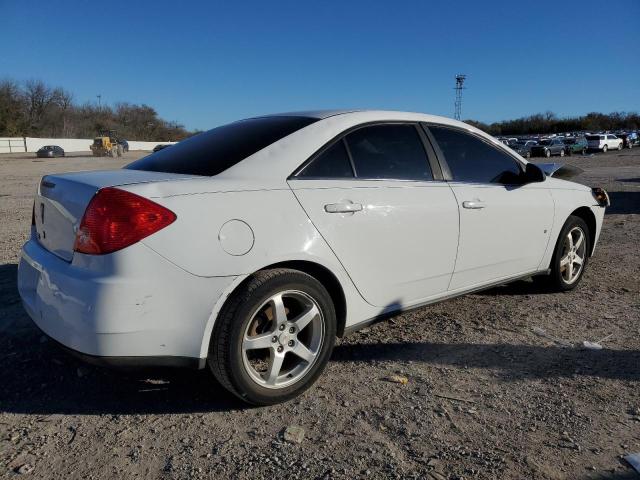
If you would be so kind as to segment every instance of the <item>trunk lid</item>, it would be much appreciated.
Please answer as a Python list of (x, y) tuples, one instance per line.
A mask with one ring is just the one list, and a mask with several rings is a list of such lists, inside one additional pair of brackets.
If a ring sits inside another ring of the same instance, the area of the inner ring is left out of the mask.
[(109, 186), (115, 187), (134, 184), (189, 179), (195, 176), (177, 174), (123, 169), (106, 171), (83, 172), (49, 175), (42, 178), (35, 199), (34, 212), (36, 235), (39, 243), (50, 252), (67, 261), (72, 261), (76, 232), (86, 208), (92, 198), (99, 189)]

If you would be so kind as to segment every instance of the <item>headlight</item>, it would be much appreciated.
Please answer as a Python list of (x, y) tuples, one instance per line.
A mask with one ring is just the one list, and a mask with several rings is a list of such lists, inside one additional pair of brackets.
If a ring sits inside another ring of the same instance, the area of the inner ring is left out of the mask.
[(597, 202), (600, 207), (606, 207), (610, 206), (610, 200), (608, 195), (606, 191), (602, 188), (596, 187), (591, 190), (592, 195)]

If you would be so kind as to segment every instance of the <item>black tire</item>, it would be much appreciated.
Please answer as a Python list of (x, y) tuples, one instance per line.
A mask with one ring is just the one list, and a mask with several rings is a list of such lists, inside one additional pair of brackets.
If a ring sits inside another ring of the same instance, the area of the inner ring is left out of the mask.
[(544, 152), (544, 154), (546, 158), (550, 158), (551, 156), (551, 151), (547, 149)]
[(564, 157), (565, 155), (565, 151), (566, 150), (562, 149), (560, 151), (560, 157)]
[(525, 155), (526, 159), (530, 159), (531, 157), (531, 152), (529, 151), (527, 151)]
[[(337, 324), (335, 310), (330, 295), (320, 282), (308, 274), (293, 269), (274, 269), (257, 272), (229, 298), (216, 320), (210, 343), (207, 362), (216, 379), (228, 390), (246, 402), (256, 405), (271, 405), (287, 401), (300, 395), (314, 383), (324, 370), (332, 352), (335, 341)], [(324, 319), (324, 337), (316, 359), (301, 379), (291, 385), (279, 388), (268, 388), (253, 380), (244, 365), (242, 346), (244, 333), (256, 310), (275, 293), (293, 290), (302, 292), (312, 298), (318, 306)]]
[(582, 154), (583, 156), (587, 154), (587, 149), (585, 148), (582, 149)]
[(608, 151), (608, 146), (605, 144), (602, 149), (602, 152), (605, 153)]
[[(591, 250), (589, 227), (582, 218), (572, 215), (567, 220), (560, 233), (557, 240), (550, 266), (551, 273), (546, 276), (533, 277), (536, 281), (550, 291), (557, 292), (564, 292), (572, 290), (577, 287), (581, 281), (588, 264), (589, 254)], [(569, 231), (576, 227), (582, 228), (584, 234), (585, 248), (585, 253), (582, 268), (577, 279), (571, 283), (567, 283), (562, 275), (560, 263), (564, 243), (563, 242)]]

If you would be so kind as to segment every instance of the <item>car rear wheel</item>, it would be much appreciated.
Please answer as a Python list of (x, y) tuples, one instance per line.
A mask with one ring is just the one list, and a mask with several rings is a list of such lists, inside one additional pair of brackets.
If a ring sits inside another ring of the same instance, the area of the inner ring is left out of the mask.
[(544, 153), (544, 154), (546, 158), (550, 158), (551, 156), (551, 151), (547, 149), (546, 149)]
[(585, 148), (583, 148), (581, 152), (583, 154), (581, 155), (586, 155), (587, 153), (587, 149)]
[(621, 151), (623, 147), (621, 142), (620, 144), (619, 142), (617, 149), (619, 151)]
[(572, 215), (567, 220), (558, 238), (551, 263), (551, 273), (547, 276), (535, 278), (541, 282), (550, 290), (560, 292), (568, 291), (574, 289), (580, 282), (587, 264), (591, 247), (588, 226), (582, 218)]
[(560, 157), (564, 157), (565, 155), (565, 151), (566, 150), (562, 149), (560, 151)]
[(313, 277), (302, 272), (288, 269), (274, 269), (257, 272), (228, 300), (217, 319), (209, 348), (208, 363), (214, 375), (223, 386), (246, 402), (257, 405), (268, 405), (283, 402), (298, 396), (312, 385), (323, 371), (331, 355), (336, 335), (336, 319), (335, 310), (330, 296), (322, 284)]
[(608, 150), (608, 146), (605, 144), (602, 149), (603, 153), (606, 153)]

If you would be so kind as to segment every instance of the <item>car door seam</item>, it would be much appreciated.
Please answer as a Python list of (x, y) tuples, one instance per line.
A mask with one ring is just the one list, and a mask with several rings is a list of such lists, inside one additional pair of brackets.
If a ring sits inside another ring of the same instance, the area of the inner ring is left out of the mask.
[(317, 233), (318, 233), (343, 269), (345, 273), (364, 302), (371, 306), (376, 307), (378, 306), (372, 304), (366, 299), (344, 264), (331, 245), (324, 236), (320, 230), (316, 225), (296, 194), (295, 191), (287, 181), (290, 190), (297, 203), (298, 203)]

